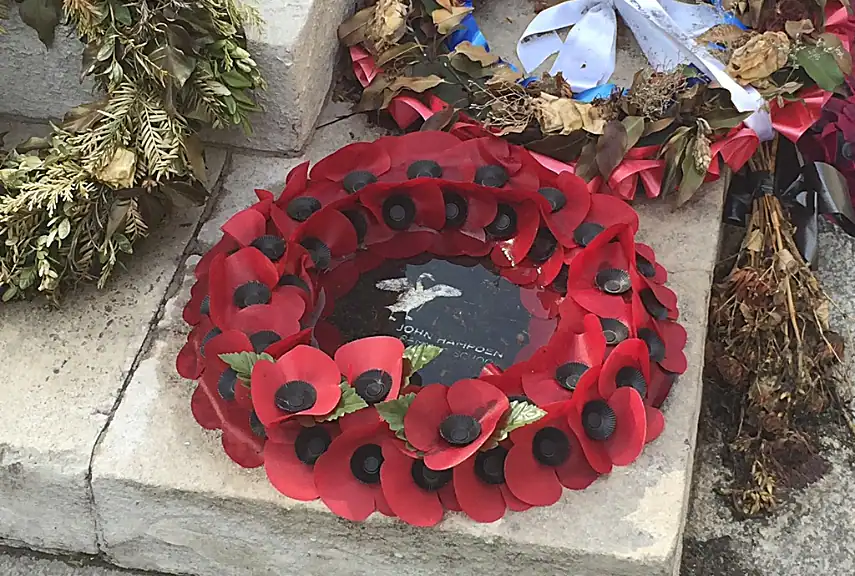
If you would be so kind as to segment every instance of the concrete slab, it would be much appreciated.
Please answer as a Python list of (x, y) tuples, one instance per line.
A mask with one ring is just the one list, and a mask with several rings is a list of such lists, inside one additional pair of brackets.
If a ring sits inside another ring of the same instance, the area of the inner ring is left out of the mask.
[[(202, 210), (196, 209), (177, 215), (140, 246), (126, 273), (118, 270), (112, 283), (102, 292), (88, 287), (67, 298), (61, 310), (53, 310), (40, 301), (0, 305), (0, 355), (13, 378), (5, 388), (0, 417), (0, 543), (37, 549), (97, 553), (95, 519), (89, 486), (89, 470), (92, 451), (112, 412), (178, 264)], [(223, 165), (224, 151), (208, 153), (211, 168)], [(13, 135), (41, 127), (1, 126)]]
[[(227, 145), (286, 154), (302, 149), (310, 135), (327, 95), (338, 50), (337, 27), (355, 6), (347, 0), (294, 0), (284, 3), (273, 0), (262, 0), (254, 3), (265, 23), (258, 29), (248, 30), (249, 49), (269, 84), (268, 90), (260, 94), (260, 101), (266, 110), (253, 118), (254, 134), (248, 138), (239, 130), (206, 133), (206, 140)], [(92, 99), (91, 83), (80, 84), (79, 79), (82, 46), (71, 28), (58, 28), (54, 47), (48, 51), (39, 41), (35, 33), (20, 21), (16, 3), (12, 3), (9, 20), (3, 24), (8, 33), (3, 36), (4, 59), (0, 64), (0, 114), (40, 120), (61, 118), (69, 108)], [(39, 70), (39, 74), (29, 74), (29, 70)]]

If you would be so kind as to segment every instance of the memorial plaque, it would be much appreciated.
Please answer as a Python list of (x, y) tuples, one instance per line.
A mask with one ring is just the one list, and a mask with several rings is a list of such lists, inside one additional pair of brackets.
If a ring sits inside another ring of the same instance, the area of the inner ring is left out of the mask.
[(511, 366), (528, 343), (531, 315), (520, 302), (520, 288), (499, 276), (473, 258), (444, 259), (425, 257), (403, 261), (389, 261), (377, 268), (364, 274), (351, 292), (338, 301), (329, 321), (341, 331), (343, 343), (363, 337), (381, 334), (396, 336), (408, 346), (421, 343), (432, 344), (443, 348), (442, 354), (419, 373), (424, 384), (439, 382), (449, 386), (459, 379), (477, 377), (484, 364), (493, 363), (502, 368)]

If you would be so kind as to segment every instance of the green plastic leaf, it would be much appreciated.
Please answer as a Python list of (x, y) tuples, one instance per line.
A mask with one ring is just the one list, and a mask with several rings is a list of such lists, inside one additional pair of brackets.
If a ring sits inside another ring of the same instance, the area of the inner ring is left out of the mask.
[(413, 392), (396, 399), (376, 404), (374, 405), (380, 416), (389, 426), (391, 431), (395, 432), (400, 439), (406, 439), (403, 435), (404, 423), (404, 417), (409, 408), (416, 396)]
[(350, 386), (345, 382), (340, 383), (341, 393), (341, 397), (335, 409), (329, 414), (325, 416), (316, 418), (317, 421), (322, 422), (332, 421), (338, 419), (347, 414), (349, 414), (369, 406), (357, 393), (355, 389)]
[(230, 70), (222, 73), (220, 77), (226, 84), (232, 88), (240, 89), (252, 87), (253, 84), (251, 80), (236, 70)]
[(122, 0), (114, 0), (110, 2), (115, 20), (125, 26), (130, 26), (132, 23), (132, 17), (129, 9)]
[(444, 348), (428, 344), (420, 344), (408, 347), (404, 350), (403, 358), (409, 361), (411, 367), (411, 371), (415, 372), (423, 368), (439, 356), (442, 352)]
[(62, 0), (23, 0), (19, 8), (19, 13), (22, 21), (37, 32), (39, 38), (46, 47), (51, 48), (54, 39), (56, 28), (60, 22), (62, 11)]
[(60, 223), (58, 229), (58, 235), (61, 240), (66, 238), (69, 234), (71, 229), (71, 225), (70, 221), (65, 217)]
[(546, 416), (547, 412), (543, 410), (534, 404), (524, 401), (511, 401), (510, 408), (491, 437), (491, 441), (497, 443), (506, 439), (511, 432), (517, 429), (535, 422)]
[(681, 206), (690, 200), (701, 186), (706, 176), (706, 172), (700, 173), (697, 168), (694, 156), (691, 152), (692, 147), (690, 143), (684, 154), (681, 166), (682, 176), (678, 189), (676, 197), (676, 206)]
[(169, 45), (163, 45), (154, 50), (150, 55), (151, 60), (158, 66), (174, 78), (179, 88), (185, 84), (192, 74), (195, 68), (196, 60), (178, 49)]
[(256, 362), (260, 360), (265, 360), (274, 363), (274, 359), (268, 354), (245, 351), (234, 353), (225, 353), (219, 355), (220, 359), (228, 365), (237, 373), (238, 377), (244, 380), (249, 380), (251, 376), (252, 370)]
[(839, 66), (833, 53), (819, 46), (813, 46), (805, 45), (796, 52), (796, 59), (798, 63), (820, 88), (827, 91), (832, 91), (844, 82), (844, 75)]
[(10, 284), (3, 293), (2, 296), (2, 302), (8, 302), (14, 298), (18, 293), (18, 288)]

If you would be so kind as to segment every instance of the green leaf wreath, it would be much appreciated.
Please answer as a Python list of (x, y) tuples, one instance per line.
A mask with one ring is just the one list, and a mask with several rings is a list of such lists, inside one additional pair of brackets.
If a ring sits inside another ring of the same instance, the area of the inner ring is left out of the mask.
[[(0, 293), (4, 302), (41, 292), (55, 302), (65, 287), (95, 279), (102, 288), (123, 255), (132, 254), (136, 242), (172, 208), (203, 203), (207, 194), (202, 146), (196, 134), (202, 127), (220, 128), (237, 125), (249, 132), (248, 115), (259, 109), (252, 90), (264, 88), (265, 83), (247, 49), (244, 26), (259, 24), (257, 12), (227, 0), (23, 0), (20, 6), (21, 17), (48, 46), (61, 19), (73, 26), (84, 47), (81, 78), (92, 77), (101, 99), (72, 109), (47, 139), (34, 138), (0, 155)], [(0, 0), (0, 17), (8, 11), (8, 0)]]

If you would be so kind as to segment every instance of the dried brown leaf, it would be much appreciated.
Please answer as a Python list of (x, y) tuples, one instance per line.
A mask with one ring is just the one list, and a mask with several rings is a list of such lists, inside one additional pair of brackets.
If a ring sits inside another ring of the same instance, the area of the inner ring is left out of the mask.
[(363, 43), (366, 40), (368, 27), (374, 19), (375, 5), (371, 5), (359, 11), (339, 26), (338, 31), (338, 35), (341, 42), (348, 47)]
[(785, 24), (785, 30), (788, 36), (794, 40), (800, 40), (802, 36), (811, 34), (814, 30), (813, 22), (809, 19), (805, 19), (797, 21), (787, 21)]
[(624, 124), (618, 121), (611, 121), (606, 124), (603, 134), (598, 140), (597, 145), (596, 163), (600, 174), (607, 179), (618, 165), (621, 163), (626, 153), (628, 137), (626, 128)]
[(116, 148), (110, 161), (107, 165), (95, 175), (101, 181), (115, 188), (131, 188), (133, 185), (134, 176), (136, 169), (136, 154), (132, 151), (121, 146)]
[(791, 47), (789, 37), (784, 32), (765, 32), (765, 33), (752, 37), (745, 45), (735, 50), (731, 57), (726, 70), (729, 75), (742, 85), (747, 85), (767, 78), (786, 64)]
[(824, 33), (819, 36), (819, 40), (823, 47), (831, 53), (834, 57), (835, 61), (843, 74), (848, 76), (852, 73), (853, 67), (851, 54), (843, 45), (841, 39), (836, 35), (829, 33)]
[(485, 51), (487, 50), (481, 46), (474, 45), (467, 41), (464, 41), (457, 45), (452, 53), (453, 54), (459, 54), (463, 55), (472, 61), (482, 65), (483, 66), (490, 66), (498, 62), (499, 60), (498, 56), (493, 53)]
[(605, 123), (596, 106), (568, 98), (561, 98), (546, 93), (542, 93), (534, 102), (535, 115), (544, 134), (555, 134), (568, 135), (578, 130), (582, 129), (593, 134), (602, 134), (605, 127)]
[(465, 16), (473, 11), (473, 7), (451, 6), (450, 9), (442, 9), (434, 10), (431, 14), (432, 19), (437, 28), (437, 31), (441, 34), (447, 34), (457, 27)]
[(406, 31), (406, 21), (410, 11), (410, 4), (401, 0), (377, 0), (373, 17), (367, 28), (366, 33), (367, 38), (373, 47), (375, 53), (380, 52), (393, 45), (402, 38)]

